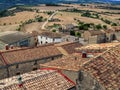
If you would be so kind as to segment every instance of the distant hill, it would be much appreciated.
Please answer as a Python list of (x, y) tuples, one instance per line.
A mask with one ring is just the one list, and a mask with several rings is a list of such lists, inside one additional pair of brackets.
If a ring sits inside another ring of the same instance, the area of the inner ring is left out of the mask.
[(11, 7), (15, 5), (33, 5), (42, 4), (55, 3), (95, 3), (93, 2), (100, 3), (109, 3), (120, 4), (120, 0), (0, 0), (0, 9), (5, 9)]

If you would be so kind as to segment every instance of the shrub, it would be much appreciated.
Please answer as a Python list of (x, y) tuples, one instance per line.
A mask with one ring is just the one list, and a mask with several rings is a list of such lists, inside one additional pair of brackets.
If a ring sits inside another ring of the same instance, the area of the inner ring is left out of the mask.
[(76, 32), (76, 35), (74, 36), (81, 37), (81, 33), (80, 32)]
[(99, 29), (97, 30), (101, 29), (102, 29), (102, 28), (101, 24), (97, 24), (99, 25), (96, 25), (96, 29)]
[(105, 29), (107, 29), (107, 25), (103, 25), (103, 29), (107, 30)]
[(70, 35), (75, 36), (75, 31), (71, 30), (70, 33)]
[(55, 28), (54, 30), (53, 28), (52, 32), (56, 32)]
[(112, 23), (111, 27), (112, 26), (117, 26), (117, 24), (116, 23)]

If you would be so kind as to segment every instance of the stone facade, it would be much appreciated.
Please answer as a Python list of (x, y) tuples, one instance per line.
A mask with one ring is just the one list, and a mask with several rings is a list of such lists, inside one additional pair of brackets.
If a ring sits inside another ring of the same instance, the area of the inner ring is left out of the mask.
[(0, 68), (0, 79), (11, 77), (16, 75), (21, 74), (32, 71), (36, 70), (40, 68), (40, 65), (38, 64), (41, 64), (51, 61), (55, 59), (60, 58), (63, 56), (61, 55), (55, 55), (57, 56), (49, 57), (48, 57), (40, 59), (29, 61), (21, 62), (8, 65), (1, 67)]
[(76, 85), (77, 89), (78, 90), (107, 90), (97, 81), (89, 74), (83, 71), (79, 71), (78, 80), (77, 78), (76, 83), (77, 87)]

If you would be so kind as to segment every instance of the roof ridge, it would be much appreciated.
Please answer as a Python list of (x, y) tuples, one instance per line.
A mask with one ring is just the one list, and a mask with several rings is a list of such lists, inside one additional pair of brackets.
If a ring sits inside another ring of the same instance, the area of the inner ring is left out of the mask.
[[(96, 58), (100, 57), (106, 53), (107, 52), (116, 47), (113, 47), (111, 48), (110, 48), (102, 53), (97, 55), (97, 56), (94, 57), (88, 60), (89, 61), (82, 65), (81, 71), (82, 69), (83, 71), (83, 66), (85, 66), (91, 62), (95, 61)], [(120, 45), (120, 44), (118, 45), (115, 46), (117, 47), (118, 46)], [(105, 60), (107, 61), (108, 60), (104, 59)], [(102, 58), (103, 58), (103, 57), (102, 56)]]
[(18, 49), (13, 49), (0, 52), (2, 53), (12, 52), (16, 51), (25, 50), (37, 48), (49, 46), (54, 46), (53, 42), (52, 44), (47, 44), (41, 45), (34, 47), (26, 47)]

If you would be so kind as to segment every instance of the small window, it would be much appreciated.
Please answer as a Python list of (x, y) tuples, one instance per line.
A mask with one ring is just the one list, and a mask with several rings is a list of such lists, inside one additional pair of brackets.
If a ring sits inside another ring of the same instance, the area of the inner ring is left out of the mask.
[(37, 68), (33, 68), (33, 71), (37, 70)]
[(53, 43), (55, 41), (54, 37), (53, 39)]
[(20, 72), (17, 72), (16, 75), (20, 75)]
[(54, 60), (54, 57), (52, 57), (52, 60)]
[(37, 61), (36, 62), (35, 60), (34, 65), (37, 65)]
[(17, 63), (16, 68), (16, 69), (20, 67), (19, 66)]
[(46, 45), (48, 43), (46, 40)]
[(42, 44), (43, 44), (42, 40), (41, 43)]

